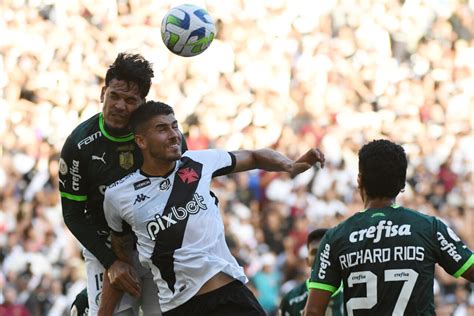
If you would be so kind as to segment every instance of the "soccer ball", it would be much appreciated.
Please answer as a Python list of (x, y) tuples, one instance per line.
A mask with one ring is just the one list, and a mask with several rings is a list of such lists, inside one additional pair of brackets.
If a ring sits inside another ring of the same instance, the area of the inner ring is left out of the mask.
[(175, 54), (185, 57), (189, 57), (197, 55), (201, 53), (209, 47), (216, 33), (216, 29), (213, 21), (206, 10), (194, 5), (188, 4), (183, 4), (170, 9), (163, 18), (161, 26), (161, 34), (163, 41), (168, 49)]

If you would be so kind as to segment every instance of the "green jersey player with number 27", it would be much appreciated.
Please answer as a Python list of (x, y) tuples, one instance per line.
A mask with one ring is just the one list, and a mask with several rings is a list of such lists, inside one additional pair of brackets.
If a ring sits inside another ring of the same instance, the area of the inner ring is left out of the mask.
[(343, 281), (345, 311), (347, 315), (435, 315), (433, 291), (434, 269), (436, 262), (455, 278), (461, 276), (470, 281), (474, 282), (474, 255), (451, 229), (439, 219), (396, 205), (395, 198), (405, 185), (407, 162), (406, 156), (402, 147), (386, 140), (376, 140), (365, 145), (359, 152), (359, 169), (358, 184), (366, 210), (356, 214), (326, 233), (322, 241), (313, 267), (309, 286), (310, 292), (306, 308), (306, 316), (323, 315), (332, 294)]

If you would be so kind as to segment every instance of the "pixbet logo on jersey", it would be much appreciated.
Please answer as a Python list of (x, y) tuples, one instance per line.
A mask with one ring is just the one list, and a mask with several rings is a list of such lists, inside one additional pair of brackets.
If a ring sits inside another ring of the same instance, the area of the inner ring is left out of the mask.
[(191, 214), (197, 214), (201, 210), (207, 210), (207, 206), (203, 203), (204, 199), (203, 197), (196, 193), (194, 193), (192, 200), (188, 201), (184, 207), (171, 207), (171, 211), (166, 215), (155, 215), (155, 219), (147, 223), (146, 228), (151, 240), (155, 240), (159, 232), (167, 229), (173, 225), (177, 224), (179, 220), (180, 221), (184, 220)]

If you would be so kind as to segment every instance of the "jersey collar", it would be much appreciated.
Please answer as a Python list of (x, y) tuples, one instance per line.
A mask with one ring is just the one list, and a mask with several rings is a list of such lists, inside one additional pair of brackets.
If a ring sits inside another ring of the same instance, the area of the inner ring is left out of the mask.
[[(395, 203), (393, 203), (389, 206), (388, 207), (394, 208), (398, 208), (401, 206)], [(368, 208), (365, 209), (361, 212), (364, 212), (370, 209)]]
[(105, 124), (103, 116), (103, 115), (102, 111), (99, 115), (99, 126), (100, 130), (105, 137), (114, 142), (125, 142), (130, 141), (134, 139), (134, 135), (132, 132), (124, 136), (120, 137), (115, 137), (109, 134), (105, 129)]

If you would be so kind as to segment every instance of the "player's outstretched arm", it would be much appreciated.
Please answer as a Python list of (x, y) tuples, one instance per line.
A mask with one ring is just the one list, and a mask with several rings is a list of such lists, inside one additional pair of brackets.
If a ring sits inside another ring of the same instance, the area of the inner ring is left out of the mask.
[(323, 153), (318, 149), (311, 149), (295, 161), (292, 160), (278, 152), (270, 149), (260, 149), (258, 150), (242, 150), (231, 152), (235, 155), (236, 163), (233, 172), (240, 172), (255, 169), (259, 169), (267, 171), (274, 171), (287, 172), (294, 176), (307, 170), (319, 162), (323, 167), (325, 161)]

